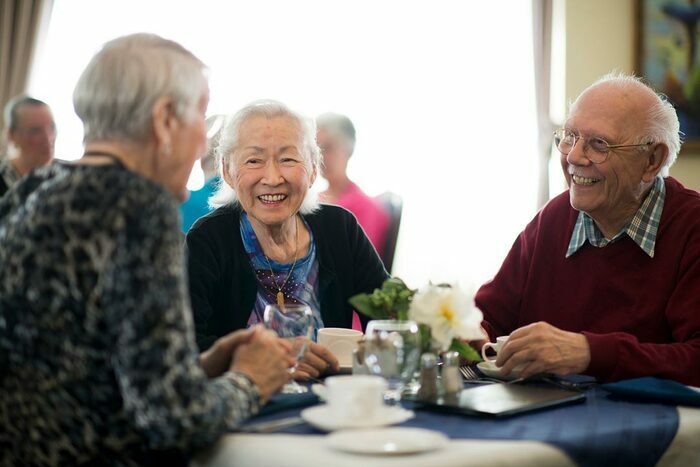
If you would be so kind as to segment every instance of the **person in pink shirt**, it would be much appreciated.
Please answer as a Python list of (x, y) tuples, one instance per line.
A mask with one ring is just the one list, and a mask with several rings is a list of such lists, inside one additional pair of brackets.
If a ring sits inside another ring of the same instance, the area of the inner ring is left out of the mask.
[(390, 219), (389, 215), (379, 201), (365, 194), (347, 175), (347, 167), (354, 150), (356, 138), (355, 128), (351, 120), (344, 115), (333, 113), (326, 113), (317, 117), (317, 143), (321, 150), (323, 157), (323, 163), (321, 167), (322, 176), (328, 181), (328, 189), (321, 194), (321, 201), (341, 206), (353, 213), (378, 253), (382, 257)]
[[(321, 173), (328, 183), (328, 189), (319, 195), (322, 202), (338, 205), (353, 213), (381, 258), (383, 258), (385, 242), (390, 220), (389, 215), (379, 201), (365, 194), (347, 175), (347, 165), (354, 151), (356, 139), (356, 132), (353, 123), (347, 116), (335, 113), (326, 113), (317, 117), (317, 143), (322, 153), (323, 161), (321, 168)], [(353, 313), (353, 329), (361, 329), (361, 325), (357, 314)]]

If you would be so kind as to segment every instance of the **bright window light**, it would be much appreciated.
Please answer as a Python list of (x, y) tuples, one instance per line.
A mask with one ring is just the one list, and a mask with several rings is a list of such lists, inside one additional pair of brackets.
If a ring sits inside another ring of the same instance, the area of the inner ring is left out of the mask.
[(404, 211), (394, 272), (416, 288), (428, 281), (454, 281), (475, 286), (493, 276), (516, 236), (536, 211), (537, 163), (530, 1), (506, 0), (497, 3), (453, 0), (348, 2), (332, 0), (181, 1), (173, 0), (56, 0), (46, 42), (33, 71), (30, 91), (53, 106), (59, 133), (56, 150), (60, 158), (73, 159), (81, 155), (82, 127), (72, 110), (71, 94), (78, 77), (92, 55), (106, 41), (120, 35), (141, 31), (153, 32), (180, 42), (209, 64), (211, 92), (210, 114), (233, 112), (253, 99), (274, 98), (312, 116), (329, 110), (347, 114), (356, 123), (358, 142), (350, 167), (350, 176), (371, 196), (390, 190), (403, 196)]

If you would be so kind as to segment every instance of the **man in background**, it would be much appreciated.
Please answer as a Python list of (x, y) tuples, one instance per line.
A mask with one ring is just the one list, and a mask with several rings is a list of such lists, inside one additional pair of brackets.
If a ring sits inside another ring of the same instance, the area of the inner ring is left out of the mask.
[(26, 95), (20, 95), (10, 100), (6, 106), (4, 117), (7, 128), (7, 138), (9, 145), (8, 158), (0, 160), (0, 197), (22, 177), (36, 168), (46, 165), (52, 161), (54, 154), (54, 147), (56, 135), (56, 128), (52, 113), (48, 105), (44, 102)]

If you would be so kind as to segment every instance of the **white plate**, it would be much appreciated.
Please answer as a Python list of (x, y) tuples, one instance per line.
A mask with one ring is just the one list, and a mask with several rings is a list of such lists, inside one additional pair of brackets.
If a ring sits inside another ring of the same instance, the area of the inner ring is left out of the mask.
[(477, 364), (477, 368), (486, 376), (492, 378), (500, 379), (506, 381), (517, 379), (521, 376), (517, 368), (511, 371), (509, 375), (507, 376), (502, 375), (500, 371), (500, 367), (498, 367), (494, 364), (487, 362), (481, 362)]
[(395, 455), (423, 452), (445, 447), (450, 439), (440, 432), (418, 428), (399, 427), (367, 430), (356, 430), (342, 431), (331, 434), (326, 438), (326, 442), (332, 447), (339, 450), (353, 453)]
[(401, 423), (414, 417), (413, 411), (407, 410), (400, 407), (385, 407), (373, 416), (348, 420), (340, 419), (332, 415), (328, 406), (324, 404), (306, 409), (301, 412), (301, 418), (316, 428), (325, 431), (332, 431), (344, 429), (371, 428)]

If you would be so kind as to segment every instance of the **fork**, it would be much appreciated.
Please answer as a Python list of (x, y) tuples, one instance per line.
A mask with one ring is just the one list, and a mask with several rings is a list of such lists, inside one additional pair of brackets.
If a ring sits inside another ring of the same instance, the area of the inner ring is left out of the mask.
[(517, 378), (512, 380), (506, 381), (479, 375), (468, 365), (463, 365), (465, 366), (460, 366), (460, 371), (465, 378), (469, 383), (478, 383), (485, 384), (498, 383), (507, 385), (516, 384), (522, 382), (526, 380), (526, 378)]
[(498, 382), (498, 381), (491, 379), (482, 377), (475, 372), (470, 366), (465, 365), (459, 367), (461, 373), (464, 377), (466, 381), (470, 383), (487, 384), (492, 384)]

